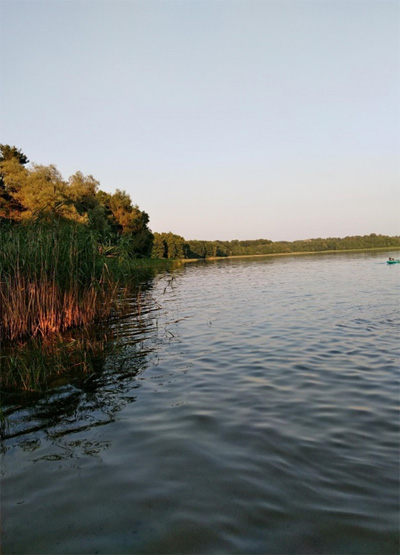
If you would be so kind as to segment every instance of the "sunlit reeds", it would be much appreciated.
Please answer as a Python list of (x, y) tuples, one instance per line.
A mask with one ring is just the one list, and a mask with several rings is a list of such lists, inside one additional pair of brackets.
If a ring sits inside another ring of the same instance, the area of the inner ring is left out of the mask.
[(21, 226), (9, 225), (0, 227), (0, 339), (15, 339), (25, 336), (32, 337), (65, 330), (71, 327), (85, 324), (108, 315), (115, 301), (119, 280), (118, 275), (111, 275), (105, 256), (100, 255), (95, 236), (75, 222), (36, 222)]
[[(0, 222), (0, 340), (3, 346), (0, 356), (1, 374), (0, 388), (36, 391), (45, 387), (49, 376), (59, 375), (75, 366), (80, 366), (85, 370), (94, 353), (99, 351), (99, 341), (90, 341), (85, 329), (89, 324), (104, 321), (114, 312), (122, 308), (127, 293), (131, 291), (133, 286), (143, 285), (159, 271), (172, 267), (171, 261), (163, 261), (131, 258), (117, 246), (108, 247), (98, 243), (96, 235), (83, 225), (72, 221), (54, 219), (33, 221), (22, 225)], [(66, 331), (77, 327), (77, 338), (71, 342)]]

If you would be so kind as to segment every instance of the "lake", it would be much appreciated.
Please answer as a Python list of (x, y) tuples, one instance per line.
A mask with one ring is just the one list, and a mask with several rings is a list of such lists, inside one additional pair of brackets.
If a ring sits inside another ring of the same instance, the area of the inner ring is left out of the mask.
[(2, 445), (2, 553), (70, 554), (165, 553), (251, 554), (397, 554), (399, 550), (399, 459), (400, 265), (387, 266), (385, 261), (394, 251), (221, 260), (186, 264), (174, 272), (154, 280), (130, 300), (130, 311), (112, 322), (120, 347), (100, 361), (96, 373), (60, 380), (49, 392), (8, 408), (8, 430)]

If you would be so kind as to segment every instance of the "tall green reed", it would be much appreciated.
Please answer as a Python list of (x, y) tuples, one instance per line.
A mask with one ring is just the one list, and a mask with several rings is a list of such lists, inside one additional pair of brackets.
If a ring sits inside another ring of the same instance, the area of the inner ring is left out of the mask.
[(50, 333), (61, 332), (72, 327), (85, 325), (108, 316), (121, 300), (123, 289), (150, 279), (156, 272), (169, 268), (172, 263), (129, 257), (118, 245), (109, 250), (99, 243), (97, 235), (86, 226), (70, 220), (41, 218), (22, 224), (0, 223), (0, 340), (13, 340), (21, 338), (46, 336)]
[(107, 264), (107, 259), (99, 253), (99, 247), (95, 235), (82, 225), (68, 221), (34, 221), (23, 225), (1, 225), (0, 230), (0, 339), (14, 339), (25, 336), (33, 337), (63, 330), (92, 321), (109, 313), (119, 284), (118, 277), (111, 274)]
[[(54, 218), (32, 221), (22, 224), (12, 224), (0, 220), (0, 340), (2, 344), (0, 355), (0, 390), (41, 391), (47, 388), (53, 376), (70, 372), (72, 367), (89, 372), (92, 367), (92, 362), (103, 350), (108, 340), (104, 334), (98, 338), (89, 333), (89, 324), (105, 321), (113, 312), (122, 309), (127, 294), (135, 287), (141, 287), (159, 272), (171, 269), (172, 261), (132, 258), (117, 245), (106, 247), (98, 241), (98, 236), (85, 226), (78, 223)], [(73, 337), (68, 330), (77, 331)]]

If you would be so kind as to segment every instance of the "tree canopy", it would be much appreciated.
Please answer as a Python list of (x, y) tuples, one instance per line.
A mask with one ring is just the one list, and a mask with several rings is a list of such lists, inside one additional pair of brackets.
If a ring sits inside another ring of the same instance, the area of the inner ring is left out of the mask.
[(215, 258), (231, 256), (254, 256), (276, 254), (291, 253), (333, 251), (359, 249), (400, 247), (400, 236), (391, 237), (372, 233), (368, 235), (360, 236), (349, 236), (342, 238), (319, 238), (295, 241), (291, 242), (285, 241), (274, 242), (268, 239), (219, 241), (190, 240), (186, 241), (183, 237), (170, 233), (155, 233), (152, 256), (156, 258), (175, 258), (198, 259)]
[(85, 176), (79, 170), (65, 181), (55, 165), (44, 165), (32, 164), (26, 167), (29, 161), (26, 155), (14, 146), (0, 145), (0, 218), (19, 223), (41, 217), (55, 217), (73, 220), (86, 226), (91, 231), (97, 234), (100, 242), (114, 245), (122, 243), (130, 256), (150, 256), (153, 244), (153, 235), (148, 227), (149, 219), (148, 214), (132, 203), (130, 196), (124, 191), (117, 189), (113, 195), (100, 190), (100, 183), (91, 175)]
[(171, 232), (153, 234), (148, 227), (149, 215), (132, 202), (130, 196), (123, 190), (117, 189), (111, 194), (100, 189), (100, 183), (91, 175), (84, 176), (79, 170), (65, 181), (55, 165), (30, 164), (27, 156), (18, 147), (0, 144), (0, 224), (3, 219), (17, 224), (40, 218), (63, 218), (74, 221), (85, 226), (90, 232), (95, 234), (100, 245), (120, 248), (128, 256), (151, 256), (155, 258), (185, 259), (287, 253), (328, 251), (400, 246), (400, 237), (391, 237), (375, 234), (359, 236), (320, 238), (289, 242), (285, 241), (274, 242), (268, 239), (219, 241), (186, 240), (182, 237)]

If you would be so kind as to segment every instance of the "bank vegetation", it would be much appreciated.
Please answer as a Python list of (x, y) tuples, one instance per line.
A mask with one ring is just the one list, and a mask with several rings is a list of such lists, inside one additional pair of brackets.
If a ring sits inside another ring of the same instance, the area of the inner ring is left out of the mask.
[(128, 294), (135, 288), (144, 287), (157, 272), (169, 269), (173, 260), (345, 250), (400, 247), (400, 238), (375, 235), (287, 242), (276, 242), (266, 239), (247, 241), (189, 241), (173, 233), (153, 233), (149, 228), (149, 215), (133, 203), (125, 191), (117, 189), (112, 195), (100, 189), (100, 183), (91, 175), (84, 175), (79, 171), (65, 180), (54, 165), (29, 164), (27, 156), (14, 146), (0, 145), (0, 340), (2, 347), (0, 355), (2, 392), (10, 390), (36, 391), (48, 387), (49, 377), (73, 369), (91, 372), (107, 346), (109, 336), (114, 334), (113, 328), (102, 327), (113, 314), (121, 311)]
[(139, 282), (161, 264), (151, 258), (154, 237), (148, 226), (148, 214), (132, 203), (130, 197), (118, 188), (113, 195), (102, 191), (93, 176), (85, 176), (79, 171), (65, 181), (55, 166), (28, 165), (29, 160), (18, 148), (0, 144), (0, 340), (16, 340), (47, 335), (106, 318), (119, 301), (123, 288)]
[(238, 256), (261, 256), (279, 254), (289, 254), (354, 250), (381, 249), (400, 248), (400, 236), (388, 236), (373, 233), (369, 235), (325, 238), (317, 238), (290, 242), (286, 241), (274, 242), (267, 239), (247, 240), (217, 241), (185, 240), (182, 236), (170, 233), (154, 233), (153, 256), (157, 258), (205, 259), (210, 258), (222, 258)]

